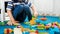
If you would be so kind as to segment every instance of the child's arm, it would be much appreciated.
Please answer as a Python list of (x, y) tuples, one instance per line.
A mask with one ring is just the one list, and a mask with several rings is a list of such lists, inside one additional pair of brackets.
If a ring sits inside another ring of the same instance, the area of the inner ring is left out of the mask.
[(15, 19), (13, 17), (11, 12), (13, 12), (11, 10), (7, 10), (8, 16), (10, 17), (10, 21), (13, 22), (15, 22)]
[(19, 25), (18, 21), (14, 21), (16, 20), (13, 18), (11, 11), (12, 12), (11, 10), (7, 10), (7, 12), (10, 18), (10, 21), (6, 24), (11, 25), (13, 24), (16, 25), (14, 24)]
[(8, 2), (7, 9), (6, 7), (8, 15), (10, 18), (11, 23), (8, 23), (8, 25), (12, 23), (13, 24), (17, 23), (16, 22), (12, 15), (12, 11), (11, 11), (13, 7), (13, 2)]
[(34, 5), (32, 3), (32, 7), (31, 7), (33, 11), (34, 16), (37, 17), (38, 15), (38, 13)]

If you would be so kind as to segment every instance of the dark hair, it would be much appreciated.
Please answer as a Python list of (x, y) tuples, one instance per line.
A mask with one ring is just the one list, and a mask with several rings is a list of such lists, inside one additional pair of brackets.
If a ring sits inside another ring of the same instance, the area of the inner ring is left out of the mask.
[(18, 2), (18, 0), (11, 0), (14, 2)]
[[(11, 0), (14, 2), (20, 2), (17, 0)], [(21, 0), (24, 2), (25, 2), (25, 0)], [(28, 3), (28, 0), (27, 1)]]

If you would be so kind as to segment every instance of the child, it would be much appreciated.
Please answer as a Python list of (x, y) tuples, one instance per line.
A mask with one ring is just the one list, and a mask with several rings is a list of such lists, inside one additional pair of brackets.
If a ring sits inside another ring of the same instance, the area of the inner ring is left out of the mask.
[[(10, 21), (6, 24), (10, 25), (15, 24), (20, 24), (17, 22), (24, 22), (24, 21), (26, 17), (27, 15), (28, 17), (29, 22), (32, 18), (32, 16), (30, 8), (32, 9), (35, 17), (37, 17), (38, 14), (36, 10), (34, 5), (30, 2), (28, 1), (30, 0), (17, 0), (19, 1), (15, 0), (13, 0), (9, 2), (8, 1), (7, 12), (10, 18)], [(13, 10), (12, 11), (12, 9), (13, 9)]]

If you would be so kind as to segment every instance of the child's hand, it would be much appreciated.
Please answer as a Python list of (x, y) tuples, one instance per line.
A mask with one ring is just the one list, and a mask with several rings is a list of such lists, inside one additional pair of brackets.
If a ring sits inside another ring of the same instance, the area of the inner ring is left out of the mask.
[(17, 22), (19, 21), (14, 21), (12, 22), (10, 21), (6, 24), (11, 25), (21, 25)]
[(34, 16), (37, 17), (38, 16), (38, 12), (34, 12)]

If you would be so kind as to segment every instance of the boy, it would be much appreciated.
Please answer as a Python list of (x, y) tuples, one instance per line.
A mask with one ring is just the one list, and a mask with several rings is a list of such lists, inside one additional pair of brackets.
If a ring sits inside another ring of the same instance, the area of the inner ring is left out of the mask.
[[(32, 19), (31, 11), (30, 8), (32, 9), (35, 17), (37, 17), (38, 14), (37, 11), (36, 11), (35, 6), (32, 3), (29, 2), (29, 0), (19, 0), (17, 1), (17, 0), (13, 0), (13, 1), (8, 2), (8, 6), (7, 6), (7, 12), (10, 18), (10, 21), (7, 23), (8, 25), (12, 25), (12, 24), (20, 24), (18, 22), (24, 22), (24, 20), (25, 20), (26, 16), (28, 16), (28, 19), (30, 21)], [(14, 8), (14, 9), (13, 8)], [(12, 9), (13, 9), (13, 10)]]

